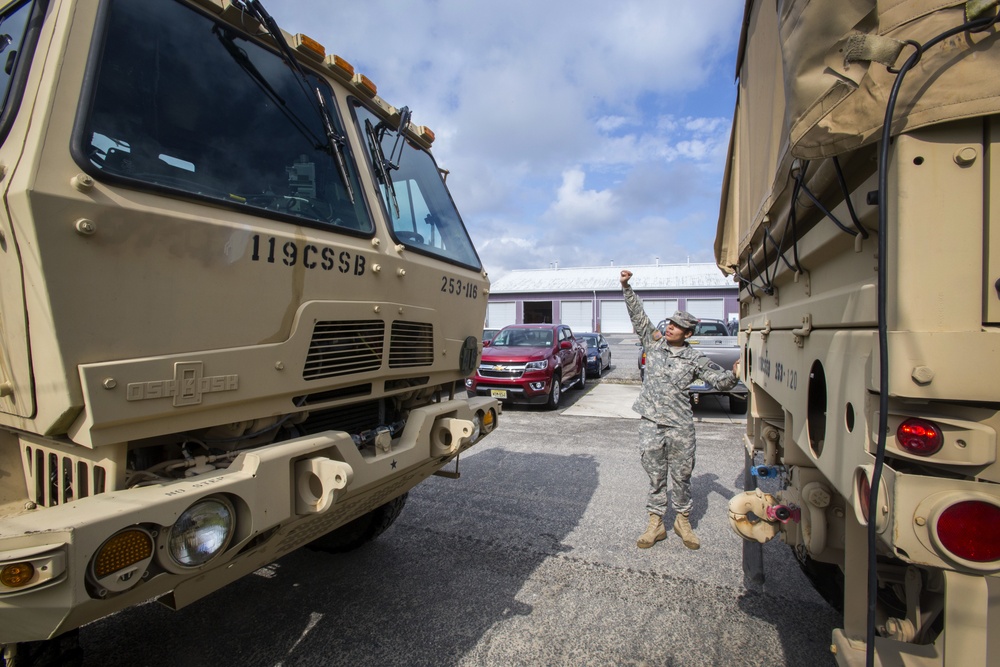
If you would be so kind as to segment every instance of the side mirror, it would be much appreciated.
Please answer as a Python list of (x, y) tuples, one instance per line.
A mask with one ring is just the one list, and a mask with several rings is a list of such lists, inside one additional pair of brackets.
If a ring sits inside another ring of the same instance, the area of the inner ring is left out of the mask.
[(572, 342), (567, 340), (564, 340), (560, 342), (560, 349), (571, 349), (572, 347)]
[(491, 342), (491, 340), (483, 340), (483, 346), (486, 347), (490, 346)]

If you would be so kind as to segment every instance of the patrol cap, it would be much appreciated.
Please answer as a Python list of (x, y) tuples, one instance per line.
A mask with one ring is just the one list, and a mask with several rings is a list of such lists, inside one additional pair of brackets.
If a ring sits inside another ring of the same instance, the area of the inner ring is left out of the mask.
[(673, 315), (668, 318), (668, 321), (672, 322), (679, 327), (689, 330), (694, 330), (699, 320), (686, 311), (675, 311)]

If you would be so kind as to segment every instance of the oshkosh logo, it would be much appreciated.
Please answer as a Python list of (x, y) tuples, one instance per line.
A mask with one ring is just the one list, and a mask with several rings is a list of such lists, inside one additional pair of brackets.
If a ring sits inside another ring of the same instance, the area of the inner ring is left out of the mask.
[(203, 393), (238, 390), (238, 374), (203, 377), (203, 362), (176, 362), (174, 366), (174, 375), (172, 379), (127, 384), (127, 401), (133, 401), (173, 397), (173, 405), (176, 407), (201, 404)]

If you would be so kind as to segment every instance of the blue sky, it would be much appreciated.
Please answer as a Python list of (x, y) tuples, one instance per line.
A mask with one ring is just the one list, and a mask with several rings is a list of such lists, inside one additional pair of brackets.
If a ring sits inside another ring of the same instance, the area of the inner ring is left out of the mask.
[(449, 170), (448, 185), (487, 270), (494, 279), (511, 270), (568, 266), (595, 266), (714, 261), (712, 248), (719, 205), (719, 194), (735, 97), (734, 70), (744, 0), (619, 0), (615, 2), (511, 0), (486, 3), (473, 0), (264, 0), (265, 7), (287, 32), (308, 34), (377, 83), (380, 96), (397, 107), (410, 106), (415, 123), (429, 126), (436, 134), (434, 153), (439, 166)]

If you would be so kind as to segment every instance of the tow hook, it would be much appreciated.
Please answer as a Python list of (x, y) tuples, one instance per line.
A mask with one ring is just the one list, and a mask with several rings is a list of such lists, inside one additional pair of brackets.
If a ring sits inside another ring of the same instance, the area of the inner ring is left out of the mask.
[[(773, 495), (765, 493), (759, 489), (738, 494), (731, 499), (728, 506), (730, 524), (736, 534), (745, 540), (766, 543), (775, 537), (779, 530), (780, 515), (786, 517), (785, 522), (792, 516), (788, 508), (780, 504)], [(790, 514), (786, 515), (779, 508)]]

